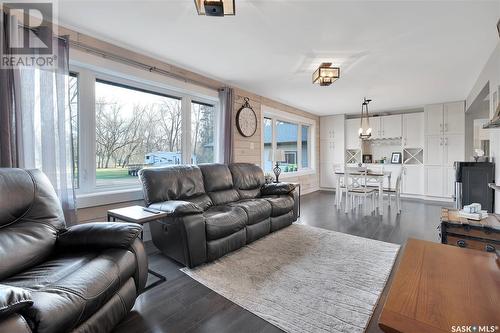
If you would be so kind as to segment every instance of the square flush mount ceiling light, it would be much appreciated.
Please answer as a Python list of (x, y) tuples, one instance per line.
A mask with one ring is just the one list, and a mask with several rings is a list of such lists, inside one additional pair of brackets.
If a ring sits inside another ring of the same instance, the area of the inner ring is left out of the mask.
[(215, 16), (220, 16), (235, 15), (235, 0), (194, 0), (198, 14), (198, 15)]
[(332, 63), (322, 63), (317, 70), (313, 73), (312, 80), (313, 84), (317, 83), (321, 86), (328, 86), (340, 78), (340, 67), (331, 67)]

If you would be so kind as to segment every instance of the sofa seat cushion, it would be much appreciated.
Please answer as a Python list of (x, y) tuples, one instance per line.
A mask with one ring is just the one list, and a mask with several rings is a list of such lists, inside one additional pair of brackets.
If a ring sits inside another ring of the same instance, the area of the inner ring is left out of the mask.
[(221, 206), (215, 206), (210, 208), (204, 213), (206, 229), (206, 234), (207, 240), (213, 240), (222, 238), (237, 232), (245, 227), (247, 219), (245, 211), (241, 207)]
[(58, 255), (43, 263), (3, 281), (4, 284), (25, 288), (31, 292), (33, 303), (31, 307), (24, 310), (23, 314), (27, 319), (32, 329), (40, 333), (68, 331), (87, 319), (108, 301), (119, 289), (123, 283), (133, 276), (135, 269), (135, 257), (133, 253), (124, 249), (112, 249), (94, 253), (77, 252), (65, 255)]
[(262, 198), (266, 200), (271, 204), (272, 209), (271, 216), (272, 217), (274, 217), (282, 215), (287, 213), (293, 210), (294, 205), (294, 201), (292, 197), (288, 195), (276, 195), (272, 196), (267, 196)]
[(248, 216), (247, 224), (250, 225), (260, 222), (270, 217), (272, 209), (271, 204), (267, 200), (263, 199), (252, 199), (248, 200), (244, 200), (236, 202), (229, 204), (230, 206), (242, 208)]

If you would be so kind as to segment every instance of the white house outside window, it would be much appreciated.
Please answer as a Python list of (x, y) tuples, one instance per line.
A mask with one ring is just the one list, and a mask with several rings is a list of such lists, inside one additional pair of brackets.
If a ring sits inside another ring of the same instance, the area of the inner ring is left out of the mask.
[(285, 157), (285, 161), (279, 161), (281, 170), (283, 174), (292, 174), (298, 172), (306, 171), (312, 169), (311, 161), (312, 151), (311, 153), (312, 146), (311, 142), (312, 124), (306, 124), (301, 121), (283, 120), (278, 116), (267, 113), (263, 120), (263, 168), (265, 172), (271, 172), (276, 162), (274, 159), (276, 150), (282, 150)]

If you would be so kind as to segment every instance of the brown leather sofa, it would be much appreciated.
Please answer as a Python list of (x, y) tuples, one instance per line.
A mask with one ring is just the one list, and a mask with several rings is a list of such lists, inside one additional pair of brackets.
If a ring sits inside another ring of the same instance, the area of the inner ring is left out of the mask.
[(274, 184), (264, 184), (264, 175), (262, 169), (256, 165), (245, 163), (235, 163), (230, 165), (218, 164), (202, 164), (198, 166), (186, 165), (144, 169), (139, 173), (143, 186), (145, 202), (149, 207), (170, 213), (168, 217), (160, 221), (150, 223), (153, 243), (167, 256), (189, 267), (193, 267), (216, 259), (264, 236), (287, 226), (297, 219), (298, 207), (298, 194), (293, 185), (284, 183)]
[(142, 242), (138, 237), (142, 229), (140, 225), (124, 223), (88, 223), (67, 228), (59, 200), (47, 177), (39, 170), (0, 169), (0, 333), (33, 332), (47, 333), (58, 332), (109, 332), (131, 310), (137, 296), (145, 287), (147, 276), (147, 259)]

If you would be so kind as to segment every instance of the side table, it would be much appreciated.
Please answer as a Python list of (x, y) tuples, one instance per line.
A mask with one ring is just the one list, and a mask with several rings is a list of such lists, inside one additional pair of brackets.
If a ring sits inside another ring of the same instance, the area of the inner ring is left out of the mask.
[[(142, 225), (150, 222), (155, 221), (168, 216), (168, 213), (157, 210), (147, 208), (140, 206), (130, 206), (127, 207), (110, 210), (107, 213), (107, 221), (111, 222), (115, 222), (118, 220), (126, 222), (135, 223)], [(165, 276), (148, 268), (148, 273), (158, 278), (157, 281), (145, 287), (144, 291), (148, 290), (159, 285), (167, 280)], [(143, 239), (143, 232), (141, 231), (140, 239)]]
[(289, 184), (291, 184), (295, 185), (298, 190), (298, 217), (300, 217), (301, 211), (301, 184), (298, 182), (292, 182)]

